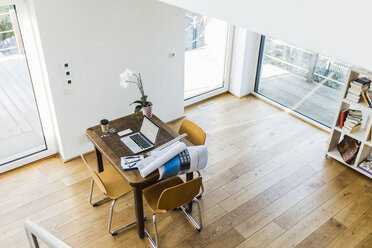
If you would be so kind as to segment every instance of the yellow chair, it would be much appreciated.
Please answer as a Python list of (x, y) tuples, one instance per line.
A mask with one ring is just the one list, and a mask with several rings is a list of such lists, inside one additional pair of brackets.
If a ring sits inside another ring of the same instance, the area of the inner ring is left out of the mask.
[(179, 130), (179, 134), (183, 134), (186, 133), (187, 135), (185, 138), (189, 141), (196, 146), (200, 145), (204, 145), (205, 143), (206, 138), (206, 134), (203, 130), (203, 129), (193, 122), (189, 120), (185, 119), (182, 123), (181, 126)]
[[(112, 231), (111, 228), (114, 207), (117, 200), (121, 197), (132, 191), (132, 187), (122, 178), (114, 168), (110, 167), (106, 168), (103, 172), (97, 173), (88, 163), (86, 159), (83, 154), (80, 154), (82, 159), (84, 162), (90, 173), (92, 178), (90, 187), (89, 200), (90, 204), (94, 207), (99, 205), (109, 200), (112, 200), (109, 216), (108, 225), (108, 230), (113, 236), (122, 231), (136, 224), (135, 221), (128, 224), (116, 230)], [(98, 187), (107, 197), (101, 200), (96, 202), (92, 202), (94, 182)]]
[[(155, 237), (155, 243), (145, 228), (145, 234), (153, 247), (159, 247), (159, 243), (157, 227), (156, 222), (156, 215), (160, 213), (165, 213), (179, 207), (182, 211), (200, 233), (202, 226), (202, 221), (199, 201), (196, 198), (202, 184), (202, 178), (200, 177), (194, 179), (187, 182), (183, 182), (181, 178), (177, 176), (169, 178), (159, 182), (143, 190), (143, 194), (146, 200), (151, 208), (153, 212), (153, 221)], [(199, 225), (192, 217), (185, 209), (183, 205), (187, 204), (192, 201), (197, 203), (198, 212), (199, 220)]]
[[(189, 120), (185, 119), (183, 121), (179, 130), (179, 134), (181, 135), (185, 133), (187, 134), (186, 139), (196, 146), (200, 145), (204, 145), (206, 140), (206, 134), (203, 129), (193, 122)], [(202, 183), (201, 188), (201, 192), (195, 197), (200, 198), (204, 192), (204, 187)], [(201, 175), (200, 171), (195, 171), (198, 173), (199, 177), (201, 177)]]

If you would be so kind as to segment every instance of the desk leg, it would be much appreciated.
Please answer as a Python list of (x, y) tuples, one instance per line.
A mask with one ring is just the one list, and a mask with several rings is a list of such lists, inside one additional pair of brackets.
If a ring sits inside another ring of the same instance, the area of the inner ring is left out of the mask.
[[(189, 181), (193, 179), (193, 172), (189, 173), (187, 173), (186, 176), (186, 181)], [(191, 201), (188, 205), (188, 212), (191, 213), (192, 211), (192, 203)]]
[(100, 172), (104, 171), (103, 163), (102, 159), (102, 155), (100, 151), (96, 148), (95, 148), (97, 160), (98, 170), (98, 172)]
[(142, 188), (139, 184), (139, 186), (135, 186), (133, 187), (134, 195), (134, 203), (135, 207), (136, 221), (137, 233), (140, 239), (141, 237), (141, 240), (144, 236), (144, 218), (143, 205), (142, 192)]

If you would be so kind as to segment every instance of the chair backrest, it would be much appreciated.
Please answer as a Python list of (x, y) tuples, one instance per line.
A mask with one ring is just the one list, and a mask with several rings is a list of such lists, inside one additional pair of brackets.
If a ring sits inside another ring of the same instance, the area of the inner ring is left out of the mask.
[(204, 145), (205, 143), (206, 138), (206, 134), (203, 129), (193, 122), (189, 120), (185, 119), (182, 123), (181, 126), (179, 130), (179, 134), (183, 134), (186, 133), (187, 135), (185, 138), (189, 141), (194, 145)]
[(94, 181), (102, 192), (105, 194), (108, 194), (107, 190), (104, 184), (99, 175), (88, 163), (85, 157), (81, 152), (80, 155), (92, 177)]
[(158, 201), (157, 206), (157, 210), (164, 210), (169, 211), (173, 209), (177, 208), (192, 201), (195, 196), (199, 193), (202, 183), (202, 177), (197, 177), (197, 178), (175, 186), (165, 189), (161, 194)]

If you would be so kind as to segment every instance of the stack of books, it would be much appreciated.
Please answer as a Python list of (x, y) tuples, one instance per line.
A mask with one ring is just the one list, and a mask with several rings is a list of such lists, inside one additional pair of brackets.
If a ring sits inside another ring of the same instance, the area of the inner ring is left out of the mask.
[(364, 77), (360, 78), (359, 78), (351, 82), (347, 93), (346, 99), (347, 99), (354, 102), (360, 102), (363, 91), (368, 91), (371, 83), (371, 80), (368, 79)]
[(360, 127), (361, 127), (362, 117), (362, 112), (359, 110), (348, 109), (348, 114), (344, 123), (343, 124), (342, 130), (348, 133), (359, 131)]

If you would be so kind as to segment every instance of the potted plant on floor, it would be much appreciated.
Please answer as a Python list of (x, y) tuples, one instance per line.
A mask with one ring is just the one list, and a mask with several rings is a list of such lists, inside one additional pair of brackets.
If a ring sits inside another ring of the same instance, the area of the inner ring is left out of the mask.
[(140, 100), (137, 100), (129, 105), (136, 104), (134, 111), (137, 115), (142, 109), (143, 114), (150, 118), (152, 117), (152, 110), (153, 104), (149, 101), (147, 101), (148, 96), (146, 95), (145, 94), (144, 90), (140, 73), (136, 74), (132, 71), (130, 69), (126, 69), (123, 73), (120, 74), (120, 84), (123, 88), (127, 88), (130, 82), (136, 84), (140, 91), (141, 95), (141, 96)]

